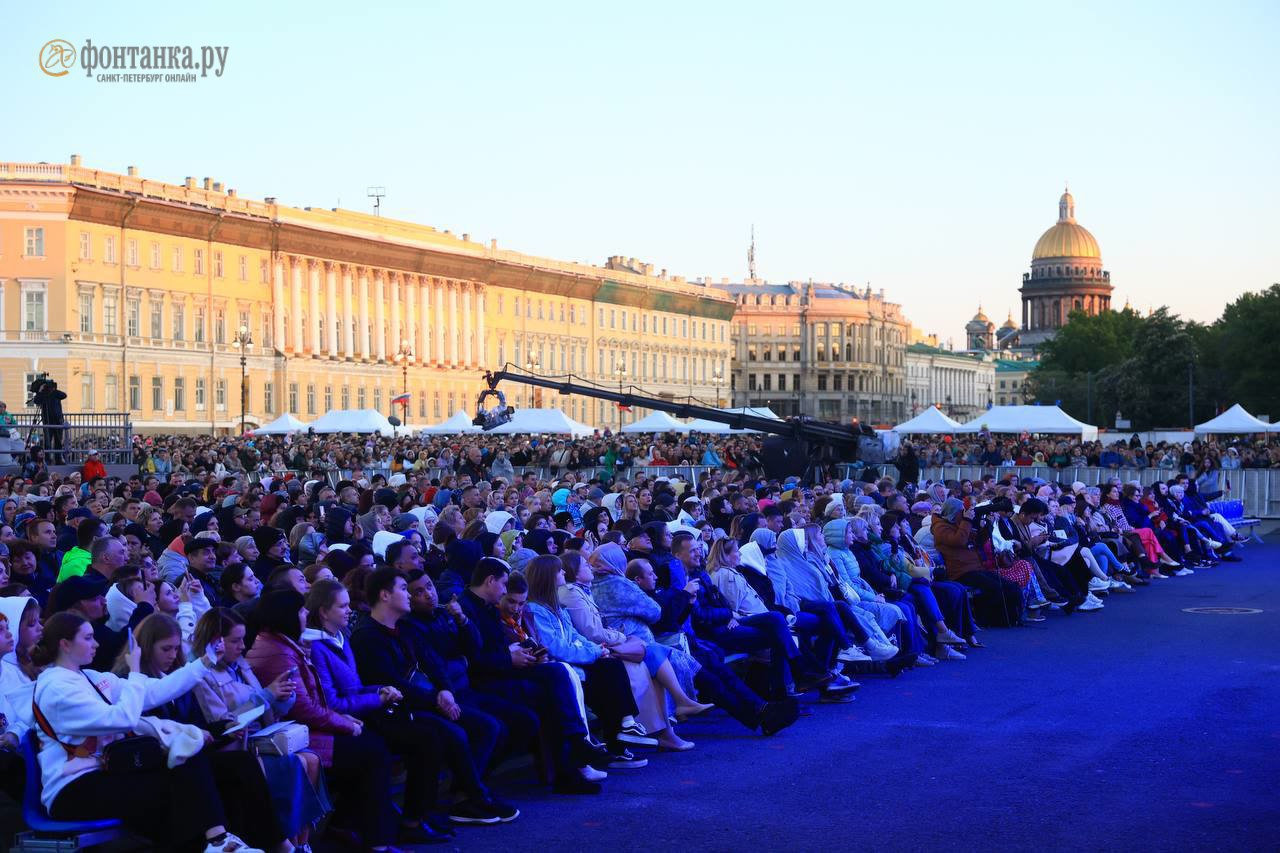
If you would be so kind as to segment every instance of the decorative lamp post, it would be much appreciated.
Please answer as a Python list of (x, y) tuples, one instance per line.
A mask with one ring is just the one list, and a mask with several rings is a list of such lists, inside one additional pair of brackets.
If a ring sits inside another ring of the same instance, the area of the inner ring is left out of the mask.
[(712, 375), (711, 380), (716, 390), (716, 406), (721, 408), (721, 400), (720, 393), (726, 379), (719, 368), (716, 368)]
[[(401, 364), (402, 370), (402, 394), (408, 394), (407, 383), (407, 371), (414, 354), (412, 346), (407, 342), (402, 342), (400, 348), (395, 357)], [(409, 402), (406, 398), (402, 405), (402, 415), (401, 422), (407, 426), (409, 406)]]
[[(621, 360), (615, 370), (615, 374), (618, 378), (619, 386), (619, 394), (621, 395), (624, 390), (624, 384), (627, 373), (625, 360)], [(620, 400), (618, 404), (619, 422), (619, 434), (621, 433), (623, 422), (623, 407)], [(625, 359), (625, 355), (621, 358)]]
[[(540, 354), (530, 348), (527, 361), (524, 366), (527, 373), (535, 373), (541, 369), (540, 360)], [(534, 405), (533, 395), (535, 394), (535, 390), (531, 388), (527, 392), (528, 396), (526, 399), (530, 401), (526, 405)]]
[(246, 356), (248, 348), (253, 344), (252, 336), (247, 326), (241, 325), (238, 330), (232, 342), (232, 346), (238, 351), (242, 377), (240, 399), (241, 416), (240, 421), (241, 435), (245, 434), (247, 402), (247, 366)]

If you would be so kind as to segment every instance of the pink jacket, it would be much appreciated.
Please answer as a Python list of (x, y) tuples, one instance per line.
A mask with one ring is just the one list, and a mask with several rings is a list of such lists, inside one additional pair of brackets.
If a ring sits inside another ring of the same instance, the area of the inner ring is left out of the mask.
[(292, 640), (272, 632), (264, 632), (257, 635), (254, 644), (245, 657), (261, 684), (269, 684), (292, 667), (297, 667), (295, 702), (285, 717), (308, 726), (310, 733), (310, 749), (319, 756), (324, 767), (332, 766), (333, 738), (334, 734), (352, 734), (352, 727), (348, 720), (330, 708), (321, 685), (319, 675), (307, 652)]

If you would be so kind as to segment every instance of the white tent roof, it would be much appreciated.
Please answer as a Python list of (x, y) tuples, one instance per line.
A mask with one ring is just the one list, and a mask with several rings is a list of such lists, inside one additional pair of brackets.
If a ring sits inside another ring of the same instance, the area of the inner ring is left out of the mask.
[(251, 431), (254, 435), (276, 435), (300, 432), (308, 428), (307, 424), (291, 414), (287, 413)]
[(553, 408), (520, 408), (515, 411), (511, 421), (490, 431), (491, 434), (566, 434), (574, 436), (589, 436), (595, 432), (594, 428), (576, 421), (564, 414), (561, 410)]
[(931, 405), (914, 417), (907, 421), (894, 427), (892, 431), (899, 434), (913, 433), (936, 434), (953, 433), (960, 429), (961, 424), (945, 414), (935, 405)]
[(972, 420), (960, 426), (954, 431), (960, 433), (977, 433), (985, 426), (991, 433), (1030, 433), (1079, 435), (1084, 440), (1097, 440), (1098, 427), (1086, 424), (1070, 416), (1057, 406), (1009, 405), (993, 407)]
[(776, 420), (780, 420), (779, 416), (767, 407), (740, 407), (736, 408), (729, 408), (721, 410), (728, 413), (734, 413), (747, 414)]
[[(756, 430), (741, 428), (733, 428), (726, 424), (703, 419), (694, 419), (687, 424), (689, 432), (698, 432), (712, 434), (735, 434), (756, 433)], [(722, 409), (721, 411), (730, 414), (743, 414), (775, 420), (782, 420), (769, 407), (738, 407)]]
[(472, 418), (465, 411), (459, 410), (448, 419), (438, 424), (426, 426), (417, 431), (421, 434), (436, 435), (451, 435), (455, 434), (479, 432), (480, 428), (475, 426), (472, 422)]
[(1235, 404), (1231, 408), (1206, 422), (1196, 425), (1194, 431), (1198, 434), (1212, 433), (1219, 434), (1242, 434), (1274, 431), (1274, 426), (1258, 419), (1248, 412), (1239, 404)]
[(331, 410), (315, 421), (310, 427), (317, 433), (377, 433), (390, 437), (395, 431), (385, 415), (375, 409), (358, 409), (354, 410)]
[(620, 431), (624, 433), (644, 433), (673, 432), (686, 433), (690, 431), (689, 425), (676, 419), (666, 412), (656, 411), (632, 424), (626, 425)]

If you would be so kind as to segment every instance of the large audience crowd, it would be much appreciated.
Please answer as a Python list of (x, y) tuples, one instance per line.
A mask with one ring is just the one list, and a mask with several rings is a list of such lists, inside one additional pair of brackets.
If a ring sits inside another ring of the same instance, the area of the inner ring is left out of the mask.
[[(570, 442), (474, 437), (422, 441), (302, 435), (287, 441), (168, 437), (137, 441), (137, 475), (112, 479), (94, 456), (72, 476), (41, 471), (0, 481), (0, 784), (18, 802), (24, 796), (23, 742), (30, 739), (39, 766), (40, 801), (56, 820), (117, 819), (158, 846), (209, 851), (307, 850), (318, 829), (355, 848), (381, 850), (450, 840), (460, 828), (517, 820), (520, 807), (504, 799), (500, 780), (522, 772), (564, 795), (602, 794), (614, 773), (648, 772), (697, 757), (692, 732), (723, 714), (750, 732), (771, 736), (827, 705), (850, 702), (861, 678), (893, 676), (981, 654), (987, 629), (1105, 609), (1109, 598), (1234, 559), (1243, 535), (1209, 507), (1231, 450), (1118, 448), (996, 440), (904, 446), (897, 477), (803, 482), (765, 478), (755, 437), (700, 443), (673, 436), (632, 446), (608, 436)], [(1096, 485), (1016, 476), (993, 460), (1046, 453), (1053, 468), (1097, 452), (1146, 456), (1152, 468), (1179, 454), (1166, 479), (1146, 486), (1116, 477)], [(976, 454), (991, 472), (974, 480), (919, 481), (919, 466)], [(645, 473), (645, 465), (709, 465), (697, 481)], [(1254, 464), (1276, 452), (1249, 446), (1233, 454)]]

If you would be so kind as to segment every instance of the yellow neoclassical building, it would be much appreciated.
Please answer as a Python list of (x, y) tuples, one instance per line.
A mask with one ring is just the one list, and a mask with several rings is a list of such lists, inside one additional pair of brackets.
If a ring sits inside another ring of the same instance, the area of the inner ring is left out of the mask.
[[(270, 199), (247, 200), (215, 180), (170, 183), (85, 167), (75, 155), (68, 164), (0, 163), (0, 398), (21, 412), (31, 376), (46, 371), (68, 393), (67, 412), (129, 412), (137, 431), (235, 432), (241, 423), (241, 356), (245, 357), (245, 419), (252, 427), (288, 412), (307, 422), (332, 409), (372, 408), (406, 417), (410, 426), (439, 421), (461, 408), (471, 412), (484, 370), (510, 364), (546, 375), (571, 375), (615, 389), (620, 381), (657, 395), (727, 403), (732, 296), (619, 256), (602, 266), (565, 262), (510, 251), (431, 227), (338, 209), (294, 208)], [(617, 427), (619, 412), (610, 404), (511, 385), (503, 388), (515, 404), (554, 406), (591, 425)], [(390, 403), (405, 387), (412, 397), (407, 411)], [(623, 415), (628, 422), (647, 413), (639, 409)]]

